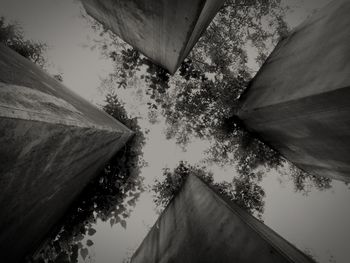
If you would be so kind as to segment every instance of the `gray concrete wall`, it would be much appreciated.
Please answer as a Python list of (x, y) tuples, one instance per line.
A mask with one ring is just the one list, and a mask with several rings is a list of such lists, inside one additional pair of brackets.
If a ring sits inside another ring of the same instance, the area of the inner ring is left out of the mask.
[(81, 0), (88, 14), (90, 15), (110, 29), (125, 41), (155, 62), (167, 69), (170, 73), (174, 73), (183, 60), (188, 54), (224, 2), (224, 0), (121, 0), (106, 0), (102, 1), (98, 0)]
[(238, 115), (249, 129), (257, 133), (261, 138), (302, 169), (312, 173), (350, 182), (350, 37), (350, 1), (333, 1), (298, 27), (285, 39), (279, 43), (253, 80), (250, 87), (242, 97), (242, 108)]
[(314, 262), (262, 223), (233, 203), (225, 201), (197, 177), (189, 176), (185, 184), (179, 193), (172, 201), (159, 218), (131, 259), (131, 263), (179, 263), (212, 263), (217, 262), (224, 263), (228, 262), (250, 263), (257, 262), (261, 263), (286, 262)]
[(0, 49), (0, 179), (0, 248), (2, 262), (20, 262), (27, 252), (34, 250), (51, 228), (63, 215), (70, 204), (88, 182), (119, 148), (123, 146), (132, 133), (129, 129), (72, 92), (32, 63), (1, 44)]

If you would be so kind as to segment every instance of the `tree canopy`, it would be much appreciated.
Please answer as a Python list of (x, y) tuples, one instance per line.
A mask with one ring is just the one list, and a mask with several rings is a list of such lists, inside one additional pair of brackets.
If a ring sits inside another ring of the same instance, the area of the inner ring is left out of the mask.
[[(184, 148), (195, 138), (208, 141), (207, 162), (214, 162), (221, 165), (232, 164), (236, 165), (238, 172), (251, 173), (261, 166), (269, 168), (276, 168), (286, 166), (286, 161), (281, 155), (260, 139), (257, 135), (247, 131), (244, 126), (235, 115), (236, 110), (240, 107), (240, 96), (246, 89), (255, 72), (254, 66), (259, 66), (263, 63), (275, 44), (290, 32), (284, 16), (287, 8), (283, 6), (280, 0), (269, 1), (227, 0), (189, 55), (180, 66), (179, 70), (172, 76), (165, 70), (152, 62), (136, 50), (129, 46), (105, 29), (101, 31), (101, 35), (109, 36), (97, 43), (103, 54), (114, 61), (114, 72), (110, 74), (108, 81), (114, 83), (117, 88), (134, 88), (133, 82), (128, 82), (128, 79), (136, 78), (145, 83), (151, 121), (155, 120), (155, 115), (159, 114), (163, 116), (167, 125), (166, 134), (167, 139), (173, 139)], [(330, 178), (321, 178), (324, 184), (320, 184), (314, 176), (291, 169), (293, 182), (298, 182), (298, 176), (315, 183), (319, 189), (327, 189), (330, 184)], [(306, 184), (299, 184), (295, 189), (305, 191), (300, 188)], [(95, 23), (94, 28), (98, 30), (99, 25)]]
[(47, 49), (47, 45), (43, 43), (25, 39), (21, 27), (17, 24), (7, 24), (4, 17), (0, 17), (0, 42), (12, 49), (24, 57), (30, 60), (35, 63), (39, 66), (43, 68), (47, 62), (44, 53)]

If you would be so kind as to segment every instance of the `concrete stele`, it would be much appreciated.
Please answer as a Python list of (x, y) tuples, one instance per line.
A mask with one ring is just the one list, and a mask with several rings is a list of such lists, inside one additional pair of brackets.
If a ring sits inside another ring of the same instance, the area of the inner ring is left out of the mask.
[(2, 262), (21, 262), (26, 254), (36, 249), (44, 237), (64, 214), (71, 203), (88, 183), (112, 156), (123, 146), (133, 133), (127, 128), (107, 114), (100, 110), (65, 87), (28, 60), (6, 47), (0, 44), (0, 161), (0, 205), (1, 209), (0, 226), (0, 251), (5, 252), (2, 256)]
[(300, 168), (312, 174), (319, 175), (350, 182), (350, 54), (350, 1), (340, 0), (332, 2), (314, 14), (279, 43), (259, 71), (242, 97), (241, 102), (242, 106), (238, 115), (248, 129), (256, 133), (263, 140)]

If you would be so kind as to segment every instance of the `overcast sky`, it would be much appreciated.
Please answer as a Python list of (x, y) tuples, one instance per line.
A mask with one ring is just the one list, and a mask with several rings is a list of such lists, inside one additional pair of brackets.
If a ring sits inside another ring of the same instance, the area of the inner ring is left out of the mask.
[[(112, 70), (112, 65), (110, 61), (103, 58), (97, 50), (92, 50), (88, 47), (93, 39), (99, 38), (87, 22), (81, 17), (81, 7), (79, 1), (67, 0), (0, 0), (0, 14), (11, 20), (16, 20), (22, 25), (27, 37), (47, 43), (50, 47), (48, 57), (51, 64), (49, 69), (53, 73), (62, 73), (65, 84), (70, 88), (93, 103), (101, 103), (103, 98), (98, 89), (101, 79), (107, 76)], [(348, 204), (350, 197), (350, 190), (343, 182), (333, 182), (333, 189), (325, 192), (314, 190), (307, 196), (294, 192), (291, 182), (272, 171), (262, 182), (266, 192), (266, 201), (264, 217), (265, 223), (271, 227), (285, 238), (303, 250), (307, 249), (321, 262), (331, 262), (333, 256), (338, 262), (349, 263), (350, 239), (350, 208)], [(92, 262), (104, 263), (111, 262), (121, 262), (127, 253), (131, 253), (140, 243), (157, 218), (150, 193), (145, 192), (141, 197), (131, 217), (127, 222), (128, 226), (126, 230), (117, 225), (111, 228), (109, 224), (98, 222), (96, 227), (98, 231), (93, 237), (94, 245), (90, 249)], [(204, 157), (202, 153), (206, 146), (201, 142), (194, 142), (185, 153), (172, 141), (167, 141), (163, 133), (164, 123), (149, 125), (146, 120), (141, 122), (144, 128), (150, 129), (147, 144), (144, 149), (144, 158), (149, 164), (142, 173), (148, 183), (152, 183), (155, 178), (161, 175), (161, 169), (165, 167), (175, 167), (180, 160), (186, 160), (192, 163), (197, 163)], [(328, 0), (300, 1), (288, 1), (293, 10), (288, 16), (288, 21), (292, 27), (298, 25), (316, 8), (323, 6)], [(140, 101), (134, 90), (119, 92), (130, 112), (145, 117), (146, 108), (145, 101)], [(225, 169), (212, 167), (216, 181), (232, 179), (232, 166)]]

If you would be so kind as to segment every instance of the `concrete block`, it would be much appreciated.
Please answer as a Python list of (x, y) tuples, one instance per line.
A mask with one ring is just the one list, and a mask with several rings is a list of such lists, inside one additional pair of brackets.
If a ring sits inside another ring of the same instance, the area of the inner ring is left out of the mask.
[(100, 22), (136, 49), (148, 57), (154, 62), (166, 68), (170, 73), (174, 73), (178, 67), (191, 50), (203, 32), (209, 24), (225, 0), (118, 0), (81, 0), (88, 14)]
[(242, 106), (238, 114), (246, 126), (297, 166), (308, 172), (350, 182), (350, 37), (350, 1), (333, 1), (316, 13), (293, 31), (288, 37), (279, 43), (253, 80), (250, 86), (241, 98)]
[(0, 207), (1, 211), (0, 222), (0, 251), (2, 251), (2, 262), (22, 262), (24, 256), (37, 247), (47, 233), (62, 216), (71, 203), (84, 187), (97, 173), (116, 151), (121, 148), (132, 134), (130, 130), (114, 119), (77, 95), (49, 76), (35, 65), (8, 48), (1, 44), (0, 49), (0, 190)]
[(232, 202), (225, 201), (203, 182), (195, 176), (189, 176), (181, 190), (163, 212), (140, 246), (132, 256), (131, 263), (179, 262), (184, 263), (212, 263), (217, 262), (224, 263), (235, 262), (244, 263), (303, 262), (314, 262), (269, 228)]

